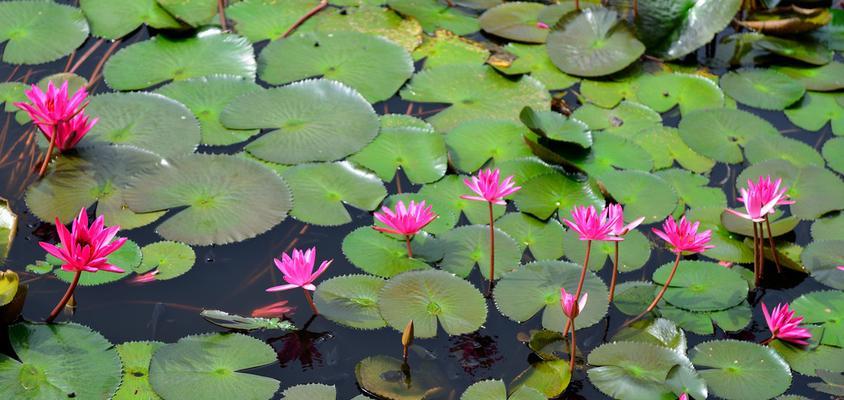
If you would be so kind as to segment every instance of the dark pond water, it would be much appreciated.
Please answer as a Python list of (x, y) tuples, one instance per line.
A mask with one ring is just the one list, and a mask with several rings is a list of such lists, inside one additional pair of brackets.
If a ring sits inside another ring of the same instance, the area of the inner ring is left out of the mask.
[[(280, 283), (281, 276), (272, 265), (272, 259), (291, 247), (319, 246), (320, 257), (336, 260), (325, 277), (360, 272), (344, 258), (340, 249), (343, 238), (356, 227), (372, 224), (371, 214), (350, 208), (354, 223), (332, 228), (309, 226), (292, 218), (254, 239), (228, 246), (196, 247), (197, 265), (188, 273), (176, 279), (148, 284), (132, 284), (125, 280), (101, 286), (80, 288), (77, 292), (78, 307), (72, 321), (90, 326), (114, 343), (136, 340), (155, 340), (173, 342), (186, 335), (218, 330), (198, 316), (201, 309), (218, 309), (247, 316), (255, 309), (284, 299), (296, 309), (291, 319), (305, 330), (283, 334), (276, 332), (256, 333), (277, 351), (279, 362), (253, 371), (282, 381), (282, 387), (314, 382), (336, 385), (339, 399), (347, 399), (361, 393), (354, 379), (355, 364), (368, 356), (378, 354), (401, 356), (400, 334), (392, 329), (361, 331), (345, 328), (319, 317), (309, 321), (311, 313), (300, 291), (265, 293), (264, 288)], [(454, 390), (445, 392), (443, 397), (455, 399), (473, 382), (494, 377), (508, 382), (529, 365), (532, 353), (519, 339), (519, 335), (542, 327), (538, 316), (521, 325), (504, 318), (490, 301), (488, 318), (484, 327), (474, 334), (450, 337), (441, 332), (437, 338), (417, 340), (416, 344), (434, 353)], [(31, 286), (24, 314), (29, 320), (40, 321), (47, 315), (68, 285), (50, 275), (37, 276), (24, 272), (25, 266), (45, 256), (37, 242), (52, 239), (54, 227), (40, 222), (28, 213), (23, 198), (24, 187), (35, 179), (26, 169), (34, 155), (25, 153), (21, 146), (10, 146), (26, 131), (5, 114), (0, 122), (8, 125), (1, 152), (14, 151), (11, 160), (0, 167), (0, 196), (7, 198), (20, 218), (18, 235), (5, 266), (21, 273)], [(786, 271), (781, 275), (767, 274), (763, 290), (750, 295), (755, 319), (742, 333), (728, 334), (716, 329), (715, 336), (704, 337), (687, 332), (690, 348), (705, 340), (729, 338), (760, 341), (769, 336), (758, 303), (762, 297), (767, 304), (790, 301), (803, 293), (824, 288), (802, 274)], [(586, 354), (610, 336), (628, 318), (612, 308), (604, 321), (578, 333), (578, 344)], [(786, 136), (804, 141), (818, 149), (831, 134), (829, 125), (818, 133), (805, 132), (789, 123), (781, 112), (771, 113), (749, 110), (772, 122)], [(0, 78), (32, 82), (64, 68), (65, 59), (54, 63), (17, 69), (0, 62)], [(601, 399), (606, 397), (590, 384), (583, 370), (578, 370), (560, 399)], [(655, 249), (646, 267), (621, 276), (621, 280), (648, 280), (656, 268), (673, 260), (667, 250)], [(724, 188), (730, 198), (735, 198), (732, 183), (741, 169), (720, 165), (712, 171), (710, 185)], [(807, 382), (818, 380), (796, 374), (790, 393), (821, 399), (821, 394), (807, 387)], [(159, 240), (152, 225), (124, 233), (141, 245)], [(408, 104), (397, 98), (374, 106), (378, 113), (405, 112)], [(97, 49), (77, 73), (89, 77), (107, 45)], [(804, 244), (810, 240), (807, 222), (802, 222), (791, 236), (797, 243)], [(124, 39), (124, 45), (145, 39), (149, 33), (142, 30)], [(476, 287), (485, 287), (477, 269), (469, 279)], [(206, 152), (236, 152), (242, 145), (229, 148), (200, 149)], [(676, 126), (679, 112), (670, 111), (665, 124)], [(421, 116), (428, 117), (439, 105), (425, 104)], [(399, 177), (403, 191), (410, 191), (408, 180), (400, 172)], [(599, 275), (608, 283), (612, 268), (604, 268)], [(397, 193), (397, 181), (386, 184), (391, 193)], [(90, 39), (76, 54), (82, 54), (95, 40)], [(101, 80), (93, 92), (107, 91)], [(570, 93), (566, 98), (572, 105), (577, 102)]]

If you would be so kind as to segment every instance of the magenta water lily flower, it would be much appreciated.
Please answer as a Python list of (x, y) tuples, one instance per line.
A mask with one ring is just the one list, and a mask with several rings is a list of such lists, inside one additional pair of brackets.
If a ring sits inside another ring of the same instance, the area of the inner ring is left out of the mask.
[(108, 260), (108, 256), (116, 251), (126, 242), (126, 238), (114, 239), (120, 227), (116, 226), (105, 228), (104, 217), (100, 216), (89, 226), (86, 210), (82, 208), (74, 220), (70, 232), (57, 218), (55, 222), (61, 248), (45, 241), (38, 244), (50, 254), (62, 261), (61, 269), (67, 271), (76, 273), (66, 293), (45, 321), (51, 322), (55, 319), (70, 299), (77, 285), (82, 272), (95, 272), (102, 271), (118, 273), (124, 273), (123, 269), (113, 265)]
[(763, 302), (762, 309), (768, 327), (772, 334), (771, 338), (768, 339), (762, 343), (766, 344), (776, 339), (799, 345), (808, 345), (807, 339), (811, 338), (812, 336), (808, 329), (799, 326), (803, 320), (803, 316), (796, 316), (794, 311), (789, 309), (788, 304), (778, 304), (770, 314), (766, 306)]
[(387, 227), (373, 226), (374, 230), (387, 233), (405, 236), (408, 254), (408, 257), (412, 257), (412, 252), (410, 244), (411, 238), (438, 217), (432, 210), (432, 206), (427, 206), (424, 200), (418, 203), (411, 200), (407, 207), (402, 201), (398, 201), (394, 210), (384, 206), (380, 212), (375, 212), (373, 216)]
[(669, 216), (664, 222), (661, 230), (657, 228), (651, 229), (655, 234), (667, 242), (672, 252), (678, 253), (700, 253), (715, 247), (707, 244), (711, 238), (711, 230), (706, 230), (698, 234), (699, 222), (689, 223), (684, 215), (677, 224), (672, 216)]
[(318, 313), (309, 291), (314, 291), (317, 287), (312, 283), (329, 267), (333, 260), (327, 260), (322, 262), (315, 272), (314, 268), (316, 257), (316, 248), (312, 247), (304, 252), (295, 248), (292, 252), (292, 257), (283, 252), (281, 260), (275, 258), (274, 262), (279, 271), (283, 274), (283, 279), (288, 283), (283, 285), (275, 286), (266, 289), (267, 292), (275, 292), (288, 290), (296, 288), (302, 288), (311, 307), (316, 315)]
[(689, 400), (689, 398), (687, 394), (686, 393), (682, 393), (678, 398), (678, 400)]
[[(610, 234), (622, 239), (628, 233), (637, 227), (646, 219), (643, 217), (638, 218), (626, 225), (624, 223), (624, 214), (623, 207), (618, 204), (610, 204), (607, 208), (608, 216), (608, 220), (616, 221)], [(614, 297), (614, 291), (616, 284), (618, 272), (619, 258), (619, 241), (615, 241), (614, 246), (615, 244), (613, 263), (613, 269), (609, 293), (609, 301), (612, 302)]]
[(619, 241), (623, 239), (613, 234), (619, 223), (624, 223), (619, 220), (619, 215), (615, 214), (611, 215), (609, 208), (605, 208), (602, 212), (598, 213), (594, 206), (575, 206), (571, 212), (572, 220), (563, 219), (563, 222), (579, 234), (580, 240), (587, 241)]
[(836, 268), (839, 270), (844, 271), (844, 266), (837, 266)]

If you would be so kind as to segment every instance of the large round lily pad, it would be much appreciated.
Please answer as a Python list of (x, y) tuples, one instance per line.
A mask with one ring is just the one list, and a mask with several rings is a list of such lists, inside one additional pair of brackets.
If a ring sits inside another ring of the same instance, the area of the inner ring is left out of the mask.
[(540, 219), (548, 219), (557, 211), (560, 216), (568, 216), (568, 212), (576, 205), (594, 205), (601, 208), (604, 203), (602, 196), (591, 187), (588, 182), (583, 182), (563, 173), (555, 172), (535, 177), (521, 184), (523, 189), (513, 195), (513, 199), (520, 211), (531, 214)]
[(172, 16), (155, 0), (80, 0), (79, 5), (90, 25), (92, 35), (109, 39), (118, 39), (130, 33), (145, 23), (152, 27), (161, 29), (168, 28), (180, 28), (180, 23)]
[[(722, 267), (716, 263), (699, 261), (681, 261), (676, 273), (669, 286), (664, 296), (665, 300), (675, 306), (692, 311), (712, 311), (723, 310), (737, 305), (747, 298), (748, 285), (738, 272)], [(673, 266), (673, 262), (662, 266), (654, 272), (653, 280), (663, 286)]]
[(589, 8), (577, 13), (573, 13), (563, 16), (547, 39), (547, 51), (554, 64), (568, 74), (591, 77), (608, 75), (623, 69), (639, 58), (645, 52), (645, 46), (638, 41), (624, 21), (620, 20), (616, 11), (603, 8)]
[(626, 341), (603, 344), (592, 351), (588, 357), (589, 364), (595, 366), (587, 371), (590, 382), (602, 392), (614, 398), (621, 398), (633, 400), (666, 399), (675, 397), (671, 378), (678, 374), (677, 370), (685, 369), (684, 373), (695, 378), (694, 369), (687, 365), (688, 361), (685, 356), (670, 348), (655, 344)]
[(255, 79), (256, 65), (251, 44), (246, 39), (233, 34), (223, 33), (215, 29), (210, 29), (201, 32), (194, 37), (179, 39), (159, 35), (148, 40), (125, 47), (109, 58), (103, 71), (105, 80), (108, 86), (116, 90), (132, 90), (141, 89), (172, 80), (180, 80), (217, 74), (227, 74), (251, 79)]
[(354, 32), (340, 33), (301, 33), (270, 44), (261, 53), (259, 59), (259, 77), (270, 84), (283, 84), (311, 77), (321, 77), (341, 82), (357, 90), (371, 103), (385, 100), (391, 97), (413, 73), (413, 62), (409, 54), (400, 46), (386, 39), (373, 35)]
[(481, 168), (490, 160), (500, 162), (518, 158), (528, 157), (533, 154), (524, 141), (524, 135), (531, 133), (524, 125), (514, 121), (502, 120), (479, 119), (462, 123), (448, 132), (445, 138), (449, 151), (450, 161), (459, 171), (474, 172)]
[(233, 21), (236, 31), (254, 43), (269, 39), (278, 39), (302, 16), (319, 4), (319, 0), (292, 0), (283, 2), (260, 0), (246, 0), (237, 2), (233, 2), (225, 9), (226, 17)]
[(5, 1), (0, 4), (0, 43), (6, 42), (2, 61), (13, 64), (40, 64), (55, 60), (70, 53), (82, 44), (86, 40), (89, 30), (88, 23), (79, 9), (66, 5), (42, 1)]
[(414, 323), (414, 336), (421, 338), (436, 337), (438, 322), (448, 335), (459, 335), (475, 331), (486, 321), (487, 313), (486, 303), (481, 293), (470, 283), (447, 272), (438, 270), (406, 272), (390, 279), (380, 292), (378, 305), (382, 316), (387, 323), (395, 329), (401, 331), (411, 319)]
[(276, 360), (276, 354), (270, 346), (257, 339), (241, 334), (205, 334), (185, 337), (174, 343), (163, 346), (154, 353), (150, 365), (150, 382), (155, 392), (164, 398), (194, 398), (217, 399), (234, 398), (256, 400), (263, 400), (271, 398), (279, 388), (280, 382), (272, 378), (246, 373), (239, 371), (272, 363)]
[(157, 226), (157, 232), (166, 239), (197, 245), (224, 244), (248, 239), (266, 231), (284, 220), (293, 203), (290, 193), (284, 180), (272, 171), (263, 167), (259, 163), (234, 156), (195, 154), (172, 159), (132, 179), (124, 196), (127, 206), (137, 212), (148, 212), (185, 207)]
[(695, 152), (715, 160), (733, 164), (741, 162), (744, 158), (740, 147), (755, 137), (762, 137), (779, 136), (778, 131), (769, 122), (743, 110), (725, 109), (701, 110), (684, 115), (679, 125), (679, 133), (682, 138)]
[(293, 164), (311, 161), (332, 161), (340, 159), (361, 149), (378, 134), (378, 119), (369, 103), (353, 89), (334, 81), (320, 79), (298, 82), (282, 87), (249, 93), (238, 97), (223, 110), (220, 119), (224, 126), (233, 129), (275, 128), (246, 146), (246, 150), (256, 157), (269, 161), (286, 164)]
[[(442, 269), (453, 273), (462, 278), (466, 278), (477, 264), (482, 275), (488, 279), (490, 266), (490, 235), (488, 226), (478, 225), (468, 225), (456, 228), (439, 236), (440, 243), (444, 249), (444, 256), (440, 265)], [(505, 273), (518, 267), (521, 256), (521, 252), (515, 240), (497, 228), (495, 232), (495, 278), (499, 278)]]
[(755, 343), (732, 340), (720, 340), (701, 343), (691, 351), (691, 359), (715, 396), (730, 400), (766, 400), (784, 393), (790, 386), (792, 377), (788, 364), (772, 349)]
[(365, 272), (379, 276), (388, 278), (410, 270), (426, 269), (430, 267), (421, 259), (408, 257), (405, 243), (375, 230), (370, 227), (360, 227), (347, 235), (344, 239), (342, 245), (343, 253), (350, 262)]
[(383, 279), (369, 275), (347, 275), (329, 279), (321, 283), (314, 294), (314, 300), (321, 314), (333, 322), (358, 329), (376, 329), (386, 326), (386, 322), (381, 317), (378, 307), (378, 297), (380, 291), (387, 282)]
[(758, 108), (770, 110), (782, 110), (799, 100), (805, 92), (805, 87), (795, 80), (786, 75), (770, 69), (758, 69), (752, 68), (731, 71), (721, 77), (721, 86), (727, 94), (741, 103)]

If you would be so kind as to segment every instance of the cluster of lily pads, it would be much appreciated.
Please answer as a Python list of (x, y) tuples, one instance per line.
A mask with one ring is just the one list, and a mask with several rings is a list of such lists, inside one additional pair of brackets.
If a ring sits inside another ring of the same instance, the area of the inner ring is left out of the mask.
[[(390, 328), (421, 338), (472, 333), (485, 324), (490, 306), (471, 279), (476, 265), (483, 278), (498, 282), (491, 294), (497, 312), (518, 323), (539, 319), (526, 344), (538, 359), (510, 382), (483, 381), (459, 390), (464, 400), (553, 398), (566, 391), (578, 360), (592, 385), (613, 398), (805, 399), (788, 394), (793, 372), (822, 379), (810, 385), (824, 394), (844, 395), (844, 270), (844, 213), (844, 140), (824, 135), (844, 135), (844, 67), (835, 52), (844, 49), (844, 10), (735, 0), (661, 1), (563, 1), (552, 4), (490, 0), (228, 0), (80, 0), (78, 8), (49, 1), (0, 1), (1, 61), (19, 66), (61, 61), (36, 81), (15, 69), (0, 89), (7, 125), (13, 119), (46, 150), (46, 173), (26, 188), (26, 209), (43, 222), (67, 224), (85, 209), (131, 238), (133, 229), (152, 225), (163, 240), (141, 246), (129, 239), (104, 261), (123, 272), (72, 274), (51, 254), (25, 268), (84, 286), (118, 281), (147, 282), (181, 277), (196, 263), (193, 247), (241, 242), (266, 232), (290, 217), (309, 225), (338, 226), (353, 222), (349, 207), (367, 212), (425, 201), (437, 218), (412, 235), (395, 235), (365, 225), (350, 232), (341, 243), (344, 255), (361, 273), (302, 283), (314, 311), (336, 324), (363, 330)], [(281, 318), (242, 317), (215, 310), (202, 313), (213, 324), (239, 332), (188, 336), (174, 343), (132, 342), (112, 346), (101, 334), (75, 323), (45, 324), (24, 321), (19, 317), (28, 289), (10, 272), (0, 280), (0, 325), (7, 327), (13, 354), (0, 355), (0, 389), (16, 398), (273, 398), (281, 385), (279, 380), (238, 371), (274, 362), (272, 347), (243, 333), (257, 329), (295, 329)], [(643, 216), (645, 225), (684, 215), (712, 235), (702, 256), (660, 266), (648, 280), (625, 280), (611, 291), (597, 273), (609, 262), (625, 275), (648, 265), (654, 245), (642, 229), (627, 231), (617, 248), (608, 241), (585, 248), (577, 231), (559, 223), (577, 206), (623, 205), (628, 223)], [(706, 341), (688, 349), (686, 333), (741, 332), (749, 326), (765, 283), (741, 264), (756, 264), (759, 256), (791, 270), (766, 275), (801, 273), (830, 288), (801, 295), (789, 304), (812, 335), (805, 346), (778, 339), (764, 345), (732, 339)], [(29, 87), (97, 88), (82, 109), (95, 122), (79, 141), (51, 161), (52, 145), (35, 131), (48, 129), (14, 104), (26, 102)], [(442, 391), (449, 380), (412, 353), (403, 359), (380, 354), (361, 360), (354, 371), (359, 386), (369, 395), (390, 399), (422, 399)], [(755, 224), (724, 210), (737, 204), (718, 185), (742, 184), (763, 175), (781, 178), (795, 204), (771, 214), (769, 233), (755, 234)], [(581, 290), (590, 298), (576, 317), (578, 331), (604, 321), (611, 303), (623, 314), (640, 316), (663, 285), (649, 318), (629, 323), (592, 351), (569, 345), (560, 289)], [(490, 167), (522, 188), (510, 196), (512, 204), (473, 202), (464, 180)], [(6, 256), (16, 234), (16, 217), (6, 202), (0, 205), (0, 259)], [(313, 383), (283, 390), (284, 399), (335, 399), (335, 387)], [(814, 147), (773, 127), (775, 118), (823, 136)], [(76, 73), (93, 53), (102, 60), (87, 79)], [(811, 242), (806, 238), (794, 231), (802, 222), (811, 223)]]

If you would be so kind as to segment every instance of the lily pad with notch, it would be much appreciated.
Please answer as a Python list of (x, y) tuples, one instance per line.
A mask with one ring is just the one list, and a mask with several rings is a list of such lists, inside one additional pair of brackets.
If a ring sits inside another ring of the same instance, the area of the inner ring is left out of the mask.
[(724, 94), (715, 82), (702, 76), (682, 73), (661, 73), (659, 74), (644, 74), (638, 81), (638, 90), (636, 94), (636, 100), (658, 112), (667, 112), (677, 105), (683, 115), (695, 110), (720, 108), (724, 107)]
[(527, 157), (533, 154), (530, 148), (524, 141), (524, 135), (530, 135), (530, 131), (516, 121), (480, 119), (462, 123), (447, 133), (445, 137), (446, 143), (450, 151), (450, 161), (458, 170), (466, 172), (474, 172), (481, 168), (489, 161), (500, 162)]
[(368, 275), (359, 274), (357, 275), (346, 275), (332, 278), (321, 283), (314, 294), (314, 301), (323, 316), (336, 323), (356, 329), (378, 329), (388, 325), (381, 316), (378, 307), (379, 293), (387, 281), (381, 278)]
[(547, 25), (554, 25), (560, 17), (567, 12), (574, 11), (573, 3), (563, 3), (552, 7), (541, 3), (515, 1), (500, 4), (485, 11), (479, 18), (481, 29), (490, 34), (514, 41), (532, 43), (544, 43), (549, 33), (549, 29), (539, 27), (538, 23), (543, 23)]
[(172, 16), (194, 27), (205, 25), (210, 23), (213, 17), (217, 15), (218, 9), (218, 4), (216, 0), (157, 0), (160, 5), (169, 12)]
[(844, 104), (840, 104), (844, 95), (839, 93), (809, 92), (804, 97), (801, 103), (795, 105), (789, 109), (785, 110), (785, 114), (792, 123), (799, 127), (809, 131), (818, 131), (830, 123), (833, 134), (840, 136), (844, 135)]
[(695, 376), (694, 370), (685, 356), (670, 348), (655, 344), (627, 341), (620, 341), (603, 344), (594, 349), (588, 356), (588, 363), (593, 366), (587, 371), (590, 382), (606, 395), (616, 398), (621, 397), (632, 400), (666, 399), (674, 395), (675, 389), (671, 383), (679, 369), (685, 369), (684, 374)]
[(123, 375), (119, 390), (114, 395), (113, 400), (131, 400), (140, 397), (149, 400), (160, 400), (161, 398), (155, 392), (149, 382), (149, 371), (150, 363), (153, 353), (165, 343), (154, 341), (142, 341), (138, 342), (127, 342), (115, 346), (121, 362), (123, 366)]
[(280, 39), (285, 32), (302, 16), (319, 4), (319, 0), (294, 0), (279, 2), (260, 0), (246, 0), (231, 3), (225, 10), (226, 17), (232, 21), (237, 32), (253, 43), (269, 40)]
[(572, 114), (572, 118), (584, 122), (593, 130), (601, 130), (628, 138), (633, 138), (645, 129), (656, 129), (662, 125), (662, 117), (654, 110), (642, 104), (629, 101), (623, 101), (613, 108), (608, 109), (591, 104), (586, 104), (580, 107)]
[(56, 60), (69, 54), (85, 42), (89, 32), (89, 27), (84, 15), (79, 9), (68, 5), (42, 1), (7, 1), (0, 4), (0, 43), (5, 43), (2, 61), (12, 64), (40, 64)]
[(136, 273), (141, 274), (156, 270), (153, 280), (168, 280), (182, 275), (189, 271), (195, 264), (196, 258), (195, 251), (189, 246), (182, 243), (165, 241), (161, 241), (145, 245), (141, 250), (143, 254), (143, 259), (139, 266), (134, 269)]
[(672, 168), (655, 172), (655, 175), (660, 177), (672, 185), (680, 200), (676, 211), (684, 211), (687, 207), (691, 208), (706, 207), (726, 207), (727, 203), (726, 194), (719, 188), (708, 186), (710, 180), (707, 176), (696, 174), (690, 171), (678, 168)]
[[(516, 399), (521, 398), (527, 390), (538, 391), (543, 398), (553, 398), (559, 396), (568, 386), (571, 380), (571, 371), (567, 360), (545, 360), (532, 363), (528, 368), (517, 375), (510, 384), (512, 393), (510, 399)], [(526, 399), (533, 399), (535, 395), (529, 395)]]
[(490, 52), (482, 43), (453, 34), (449, 31), (440, 29), (435, 32), (433, 36), (427, 36), (421, 46), (415, 49), (412, 54), (413, 60), (418, 61), (424, 59), (424, 68), (433, 68), (446, 65), (464, 64), (483, 65), (489, 56)]
[(355, 375), (357, 383), (364, 392), (373, 394), (379, 397), (400, 400), (424, 400), (428, 395), (444, 390), (443, 383), (448, 381), (444, 374), (437, 365), (430, 360), (418, 361), (411, 359), (409, 372), (405, 367), (402, 360), (382, 355), (374, 355), (361, 360), (355, 367)]
[(836, 373), (844, 372), (844, 348), (826, 345), (819, 345), (814, 339), (810, 339), (810, 347), (792, 345), (792, 344), (778, 340), (773, 341), (770, 345), (778, 354), (787, 361), (792, 370), (803, 375), (810, 376), (817, 376), (820, 371), (826, 371)]
[(592, 144), (592, 136), (586, 124), (573, 118), (570, 118), (554, 111), (537, 111), (529, 107), (525, 107), (520, 114), (520, 118), (524, 124), (536, 134), (551, 141), (560, 142), (573, 143), (585, 148), (589, 148)]
[(824, 160), (818, 152), (811, 146), (801, 141), (783, 136), (779, 137), (759, 137), (751, 139), (745, 144), (744, 148), (745, 158), (752, 164), (772, 159), (782, 159), (788, 161), (794, 165), (800, 167), (812, 165), (822, 167), (824, 166)]
[(691, 358), (703, 378), (714, 395), (726, 399), (766, 400), (779, 395), (785, 392), (791, 384), (792, 378), (789, 366), (773, 349), (754, 343), (735, 340), (719, 340), (701, 343), (691, 351)]
[[(840, 347), (844, 347), (844, 321), (841, 317), (844, 313), (844, 292), (833, 290), (826, 290), (807, 293), (800, 296), (791, 303), (791, 307), (796, 313), (804, 318), (802, 324), (810, 326), (817, 326), (823, 329), (818, 331), (822, 333), (819, 344)], [(807, 251), (811, 248), (811, 244), (807, 247)]]

